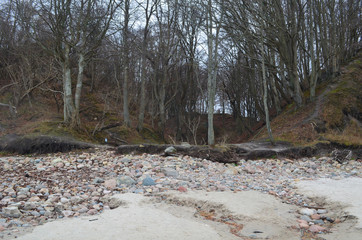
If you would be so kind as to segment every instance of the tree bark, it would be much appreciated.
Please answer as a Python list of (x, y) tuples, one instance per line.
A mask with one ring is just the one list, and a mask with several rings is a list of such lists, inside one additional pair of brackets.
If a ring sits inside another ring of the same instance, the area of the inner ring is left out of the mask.
[(132, 126), (131, 125), (129, 111), (128, 87), (129, 73), (129, 45), (128, 41), (129, 21), (130, 16), (129, 12), (130, 6), (130, 0), (125, 0), (124, 19), (123, 40), (124, 47), (123, 50), (123, 60), (124, 64), (123, 81), (123, 109), (124, 125), (128, 127)]
[(67, 44), (65, 44), (64, 59), (62, 63), (63, 73), (63, 86), (64, 96), (63, 94), (64, 102), (64, 122), (68, 124), (72, 124), (74, 121), (73, 122), (74, 112), (74, 106), (72, 94), (71, 78), (70, 61), (69, 56), (70, 50), (70, 46)]
[[(265, 116), (266, 123), (268, 135), (270, 140), (272, 144), (274, 144), (274, 140), (272, 134), (271, 126), (270, 125), (269, 112), (267, 99), (268, 97), (267, 92), (268, 92), (266, 76), (265, 63), (265, 59), (264, 61), (265, 56), (263, 44), (262, 42), (261, 49), (261, 56), (262, 70), (263, 88), (263, 100)], [(263, 43), (263, 40), (262, 41)]]

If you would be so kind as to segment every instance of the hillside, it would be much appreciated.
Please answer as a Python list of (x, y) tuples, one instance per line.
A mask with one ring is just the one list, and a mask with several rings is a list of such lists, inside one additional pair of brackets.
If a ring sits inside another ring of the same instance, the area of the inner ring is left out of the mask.
[[(288, 105), (281, 114), (272, 120), (271, 126), (275, 140), (291, 142), (296, 145), (311, 145), (320, 142), (334, 143), (346, 146), (353, 146), (357, 147), (362, 145), (362, 127), (361, 123), (362, 119), (362, 56), (362, 50), (358, 55), (347, 64), (342, 67), (340, 75), (334, 78), (327, 79), (320, 83), (317, 90), (318, 96), (316, 101), (305, 104), (302, 108), (296, 109), (293, 103)], [(267, 138), (267, 133), (264, 126), (251, 140), (261, 140)], [(307, 91), (304, 98), (308, 99), (309, 95)]]
[[(0, 113), (0, 136), (11, 134), (28, 135), (32, 136), (45, 135), (64, 137), (69, 137), (79, 140), (95, 143), (107, 143), (112, 145), (146, 143), (174, 143), (176, 123), (172, 119), (168, 120), (164, 138), (160, 135), (156, 124), (152, 124), (152, 119), (147, 118), (144, 130), (140, 133), (136, 131), (137, 118), (132, 119), (133, 124), (131, 128), (122, 126), (122, 117), (116, 103), (104, 101), (102, 94), (93, 93), (87, 84), (84, 88), (84, 96), (81, 114), (82, 128), (74, 130), (67, 128), (62, 122), (62, 112), (59, 108), (56, 98), (52, 98), (50, 94), (35, 90), (30, 103), (25, 101), (17, 110), (16, 117), (12, 116), (4, 107)], [(361, 80), (362, 72), (362, 51), (354, 59), (343, 67), (340, 75), (335, 78), (324, 79), (319, 85), (317, 91), (318, 96), (316, 101), (307, 103), (302, 108), (296, 109), (294, 103), (286, 106), (280, 115), (272, 119), (271, 126), (275, 140), (290, 142), (296, 145), (312, 145), (319, 142), (340, 144), (346, 146), (362, 146), (361, 112), (362, 106), (361, 94), (362, 90)], [(238, 124), (232, 116), (227, 114), (214, 114), (216, 143), (236, 143), (259, 140), (266, 140), (267, 136), (265, 126), (261, 128), (262, 122), (252, 122), (247, 129), (238, 129)], [(207, 115), (200, 115), (200, 120), (197, 132), (197, 140), (199, 144), (205, 143), (207, 138)], [(0, 100), (6, 102), (7, 95), (3, 95)], [(193, 138), (188, 138), (189, 143), (194, 143)], [(308, 99), (308, 91), (303, 95)]]

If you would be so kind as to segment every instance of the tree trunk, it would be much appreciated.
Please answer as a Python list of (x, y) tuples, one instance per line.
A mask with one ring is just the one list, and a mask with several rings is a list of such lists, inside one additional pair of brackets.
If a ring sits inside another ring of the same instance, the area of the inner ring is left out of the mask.
[(128, 95), (128, 72), (129, 70), (127, 65), (124, 69), (124, 74), (123, 91), (123, 109), (124, 125), (128, 127), (132, 126), (131, 125), (129, 112)]
[(317, 77), (316, 64), (314, 46), (314, 39), (313, 20), (312, 9), (313, 5), (312, 4), (312, 0), (309, 3), (309, 33), (310, 31), (309, 38), (309, 48), (311, 60), (311, 68), (312, 68), (310, 76), (310, 101), (314, 101), (315, 99), (315, 92), (317, 81)]
[(128, 127), (132, 126), (131, 125), (129, 111), (128, 89), (129, 71), (129, 49), (128, 36), (129, 20), (130, 16), (129, 12), (130, 6), (130, 0), (127, 0), (123, 3), (125, 3), (124, 16), (124, 20), (123, 41), (124, 46), (123, 51), (124, 71), (123, 76), (124, 74), (123, 88), (123, 109), (124, 125)]
[(79, 53), (78, 68), (78, 72), (76, 89), (75, 96), (75, 111), (78, 111), (79, 113), (80, 105), (80, 101), (82, 88), (83, 78), (84, 69), (86, 65), (86, 63), (85, 58), (83, 53)]
[(73, 119), (77, 116), (74, 116), (74, 105), (72, 97), (71, 77), (70, 62), (69, 56), (70, 50), (70, 46), (67, 44), (65, 44), (64, 60), (62, 64), (63, 76), (63, 89), (64, 93), (63, 97), (64, 101), (64, 122), (67, 124), (72, 124), (74, 123)]
[(142, 57), (141, 62), (142, 60), (141, 66), (142, 64), (141, 75), (141, 80), (140, 105), (139, 116), (138, 120), (138, 124), (137, 128), (140, 133), (143, 129), (144, 122), (145, 108), (146, 103), (145, 102), (145, 95), (146, 73), (146, 65), (145, 48), (143, 47), (142, 53)]
[(212, 2), (213, 1), (209, 0), (207, 8), (207, 31), (208, 53), (208, 79), (207, 83), (208, 97), (208, 145), (214, 145), (215, 143), (214, 130), (213, 125), (214, 105), (216, 89), (215, 90), (216, 83), (213, 82), (216, 80), (216, 76), (213, 76), (216, 74), (215, 63), (218, 60), (214, 58), (215, 53), (213, 48), (214, 46), (213, 26), (212, 7)]
[(166, 94), (166, 90), (167, 72), (167, 66), (162, 66), (166, 69), (164, 69), (162, 75), (161, 86), (159, 86), (159, 97), (158, 104), (159, 102), (160, 120), (159, 125), (160, 125), (162, 137), (164, 137), (164, 133), (166, 120), (165, 103)]
[(269, 138), (272, 143), (273, 145), (274, 143), (271, 127), (270, 125), (269, 112), (267, 100), (267, 93), (268, 91), (266, 77), (265, 63), (264, 56), (265, 58), (264, 49), (262, 45), (261, 50), (262, 57), (261, 55), (262, 69), (263, 88), (263, 101), (264, 107), (265, 117), (267, 128)]

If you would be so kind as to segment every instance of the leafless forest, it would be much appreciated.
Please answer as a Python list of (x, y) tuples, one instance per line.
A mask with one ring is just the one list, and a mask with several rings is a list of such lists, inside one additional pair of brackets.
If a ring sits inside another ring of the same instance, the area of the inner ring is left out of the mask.
[(64, 122), (75, 128), (82, 125), (81, 108), (93, 103), (83, 101), (84, 95), (94, 93), (106, 104), (110, 104), (122, 114), (120, 120), (127, 126), (135, 126), (141, 131), (147, 118), (164, 131), (167, 119), (175, 118), (177, 123), (176, 140), (182, 140), (183, 130), (189, 135), (194, 134), (200, 121), (200, 114), (208, 114), (208, 144), (214, 144), (213, 117), (215, 113), (229, 113), (246, 128), (250, 122), (263, 119), (268, 124), (271, 111), (279, 113), (285, 105), (295, 102), (296, 108), (315, 99), (317, 85), (327, 77), (338, 75), (343, 62), (353, 56), (361, 46), (361, 12), (362, 4), (360, 0), (191, 0), (5, 0), (0, 3), (0, 79), (1, 111), (15, 111), (21, 104), (37, 104), (33, 97), (39, 93), (56, 100), (64, 117)]

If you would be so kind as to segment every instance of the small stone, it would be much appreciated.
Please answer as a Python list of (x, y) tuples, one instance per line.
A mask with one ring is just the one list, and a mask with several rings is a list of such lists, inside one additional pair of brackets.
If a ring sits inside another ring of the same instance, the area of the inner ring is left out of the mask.
[(309, 226), (308, 222), (304, 220), (298, 219), (297, 221), (299, 225), (300, 228), (304, 229), (308, 229), (309, 227)]
[(34, 202), (26, 202), (24, 205), (23, 209), (26, 210), (32, 210), (36, 208), (37, 208), (37, 204)]
[(318, 220), (314, 220), (313, 222), (314, 224), (323, 225), (325, 224), (323, 220), (319, 219)]
[(187, 188), (183, 187), (185, 186), (180, 186), (177, 190), (180, 192), (187, 192)]
[(300, 209), (299, 212), (300, 214), (310, 216), (316, 212), (314, 209), (304, 208)]
[(81, 213), (85, 213), (89, 211), (89, 209), (85, 207), (83, 207), (77, 212)]
[(45, 211), (44, 214), (45, 217), (50, 217), (52, 214), (52, 212), (50, 211)]
[(327, 212), (327, 210), (325, 209), (318, 209), (317, 212), (319, 214), (326, 214)]
[(309, 227), (309, 231), (310, 231), (314, 233), (322, 232), (326, 231), (326, 228), (323, 227), (318, 225), (313, 225)]
[(118, 208), (120, 206), (125, 204), (124, 202), (117, 198), (114, 197), (110, 199), (108, 203), (109, 208), (112, 209)]
[(130, 163), (131, 161), (132, 160), (126, 157), (122, 158), (120, 161), (123, 163)]
[(54, 159), (51, 163), (51, 165), (55, 166), (56, 165), (59, 163), (63, 163), (63, 160), (61, 158), (58, 158)]
[(17, 200), (21, 201), (26, 199), (27, 197), (27, 195), (22, 194), (17, 196)]
[(96, 204), (92, 206), (92, 208), (98, 210), (98, 212), (101, 208), (102, 207), (98, 204)]
[(312, 214), (310, 217), (314, 220), (318, 220), (322, 217), (318, 214)]
[(40, 200), (41, 199), (37, 196), (32, 196), (34, 197), (29, 198), (28, 202), (39, 202)]
[(143, 180), (142, 185), (145, 186), (151, 186), (156, 185), (155, 181), (150, 177), (148, 176)]
[(35, 211), (31, 211), (31, 214), (36, 217), (39, 217), (41, 214), (39, 212)]
[(94, 215), (98, 213), (99, 212), (95, 209), (91, 209), (86, 213), (89, 215)]
[(84, 201), (81, 197), (77, 196), (74, 196), (70, 198), (70, 202), (73, 204), (78, 204)]
[(133, 192), (137, 194), (143, 194), (144, 192), (144, 190), (142, 189), (137, 189)]
[(177, 178), (179, 174), (175, 169), (169, 168), (163, 168), (162, 171), (165, 175), (166, 176), (170, 177)]
[(227, 168), (224, 172), (224, 174), (229, 175), (237, 175), (239, 173), (237, 169), (235, 167), (229, 166), (228, 169)]
[(311, 222), (312, 220), (309, 216), (305, 215), (303, 215), (299, 218), (302, 220), (306, 221), (307, 222)]
[(64, 210), (64, 205), (61, 203), (57, 203), (54, 208), (54, 211), (60, 213)]
[(104, 183), (105, 181), (103, 178), (97, 177), (93, 180), (93, 184), (95, 184)]
[(5, 229), (5, 227), (1, 225), (0, 226), (0, 232), (4, 231)]
[(103, 185), (104, 185), (104, 187), (110, 190), (112, 190), (116, 188), (117, 186), (117, 181), (114, 177), (113, 179), (106, 180)]
[(254, 174), (256, 171), (254, 169), (253, 170), (251, 166), (247, 166), (244, 168), (244, 172), (245, 171), (250, 174)]
[(62, 168), (66, 165), (62, 162), (60, 162), (56, 164), (55, 167), (58, 168)]
[(76, 168), (81, 169), (85, 167), (85, 165), (84, 164), (80, 164), (76, 166), (78, 167)]

